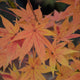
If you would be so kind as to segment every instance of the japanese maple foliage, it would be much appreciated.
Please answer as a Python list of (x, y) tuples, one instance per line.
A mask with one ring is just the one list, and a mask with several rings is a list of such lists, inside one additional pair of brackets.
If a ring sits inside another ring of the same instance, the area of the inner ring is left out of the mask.
[[(80, 0), (57, 0), (57, 2), (60, 2), (65, 3), (69, 5), (63, 12), (59, 12), (55, 10), (49, 14), (47, 15), (43, 15), (39, 5), (38, 9), (33, 10), (33, 8), (30, 2), (30, 0), (27, 0), (27, 2), (26, 9), (21, 8), (23, 7), (17, 6), (20, 8), (18, 9), (9, 8), (10, 11), (17, 15), (15, 22), (15, 24), (13, 24), (7, 19), (1, 15), (0, 16), (1, 17), (4, 28), (0, 28), (0, 68), (3, 67), (3, 69), (4, 70), (0, 71), (0, 74), (4, 80), (47, 80), (45, 76), (44, 76), (46, 72), (48, 74), (49, 72), (53, 74), (51, 75), (54, 79), (55, 76), (57, 78), (54, 80), (80, 80), (80, 42), (79, 40), (76, 46), (73, 42), (75, 40), (72, 38), (79, 38), (80, 36), (80, 34), (75, 32), (80, 29), (80, 17), (79, 19), (80, 13)], [(17, 69), (13, 63), (17, 58), (18, 59), (18, 63)], [(6, 68), (9, 68), (9, 73), (6, 72)], [(11, 69), (7, 66), (10, 64), (11, 65)], [(27, 58), (27, 62), (25, 59), (26, 55), (28, 56)], [(73, 18), (70, 22), (70, 17), (74, 17)], [(47, 38), (50, 37), (50, 39)], [(18, 18), (20, 19), (17, 19)], [(23, 65), (24, 64), (26, 65)]]

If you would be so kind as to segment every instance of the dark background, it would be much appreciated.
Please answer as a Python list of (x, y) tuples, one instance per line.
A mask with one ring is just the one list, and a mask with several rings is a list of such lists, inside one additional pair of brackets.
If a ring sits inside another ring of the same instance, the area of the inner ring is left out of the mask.
[[(56, 0), (30, 0), (34, 10), (38, 8), (39, 5), (41, 6), (41, 11), (42, 11), (43, 15), (47, 15), (52, 12), (52, 11), (57, 10), (59, 13), (60, 11), (64, 11), (69, 5), (63, 3), (56, 2)], [(0, 15), (2, 15), (13, 23), (14, 23), (13, 20), (15, 20), (16, 19), (16, 17), (14, 17), (13, 15), (9, 14), (12, 13), (11, 11), (8, 10), (7, 8), (10, 8), (11, 7), (11, 8), (16, 8), (15, 4), (14, 4), (14, 0), (6, 0), (7, 2), (0, 2)], [(16, 0), (17, 4), (18, 4), (25, 9), (26, 8), (27, 0)], [(80, 38), (76, 38), (76, 39), (74, 39), (74, 44), (77, 45), (78, 43), (80, 43)], [(5, 27), (3, 26), (1, 18), (0, 18), (0, 27)], [(48, 79), (48, 76), (50, 77), (51, 76), (51, 74), (46, 74)], [(76, 33), (79, 33), (80, 34), (80, 30), (76, 31)], [(0, 80), (3, 80), (1, 77)], [(8, 4), (7, 3), (8, 3)], [(9, 13), (10, 12), (10, 13)], [(14, 14), (14, 13), (13, 13)]]

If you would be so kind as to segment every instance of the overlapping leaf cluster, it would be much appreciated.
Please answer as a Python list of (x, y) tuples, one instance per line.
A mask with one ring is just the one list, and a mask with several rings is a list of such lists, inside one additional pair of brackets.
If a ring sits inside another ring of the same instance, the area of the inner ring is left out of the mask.
[[(28, 61), (26, 61), (26, 66), (18, 70), (16, 69), (14, 65), (13, 66), (13, 72), (11, 69), (10, 72), (11, 73), (1, 72), (0, 73), (4, 80), (46, 80), (46, 78), (41, 74), (51, 72), (53, 77), (55, 76), (55, 74), (57, 75), (55, 80), (80, 80), (80, 43), (79, 43), (80, 41), (78, 41), (77, 45), (74, 45), (73, 40), (73, 38), (77, 38), (80, 37), (80, 34), (76, 33), (74, 33), (78, 30), (80, 30), (80, 17), (79, 19), (80, 13), (80, 0), (58, 0), (58, 2), (62, 2), (67, 4), (69, 5), (66, 10), (62, 12), (57, 12), (55, 9), (51, 14), (47, 15), (43, 15), (41, 11), (40, 7), (34, 11), (31, 4), (29, 0), (28, 1), (26, 7), (26, 9), (24, 9), (20, 7), (20, 9), (13, 9), (9, 8), (9, 10), (13, 12), (18, 16), (21, 18), (18, 21), (17, 18), (14, 25), (8, 20), (1, 15), (0, 16), (2, 18), (2, 22), (5, 28), (0, 28), (0, 67), (4, 66), (3, 67), (3, 71), (4, 70), (9, 66), (7, 65), (12, 64), (12, 61), (19, 57), (20, 65), (19, 67), (21, 67), (21, 63), (22, 63), (25, 56), (26, 55), (28, 55)], [(69, 22), (70, 17), (72, 17), (74, 18), (70, 21)], [(22, 73), (19, 73), (20, 72)]]

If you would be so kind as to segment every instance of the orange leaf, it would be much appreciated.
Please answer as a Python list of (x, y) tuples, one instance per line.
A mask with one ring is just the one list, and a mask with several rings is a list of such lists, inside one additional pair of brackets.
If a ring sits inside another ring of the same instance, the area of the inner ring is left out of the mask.
[(75, 79), (80, 80), (80, 73), (77, 73), (75, 74), (69, 78), (67, 79), (64, 80), (77, 80)]

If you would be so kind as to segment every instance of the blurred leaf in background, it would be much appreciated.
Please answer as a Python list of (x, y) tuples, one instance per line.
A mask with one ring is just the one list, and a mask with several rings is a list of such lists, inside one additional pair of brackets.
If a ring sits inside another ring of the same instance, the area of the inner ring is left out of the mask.
[(9, 0), (0, 0), (0, 2), (4, 1), (2, 2), (7, 2)]
[(8, 0), (9, 5), (13, 8), (17, 8), (15, 2), (16, 4), (16, 0)]
[(0, 2), (4, 1), (5, 2), (9, 0), (0, 0)]
[(55, 5), (55, 9), (60, 12), (60, 11), (64, 11), (69, 5), (65, 4), (66, 3), (56, 2)]
[(0, 2), (5, 2), (8, 6), (12, 8), (16, 8), (16, 3), (15, 5), (16, 0), (0, 0)]
[[(49, 6), (54, 6), (54, 5), (56, 1), (57, 0), (42, 0), (43, 4), (44, 2), (44, 6), (51, 5)], [(41, 1), (41, 0), (40, 0), (40, 1)]]

